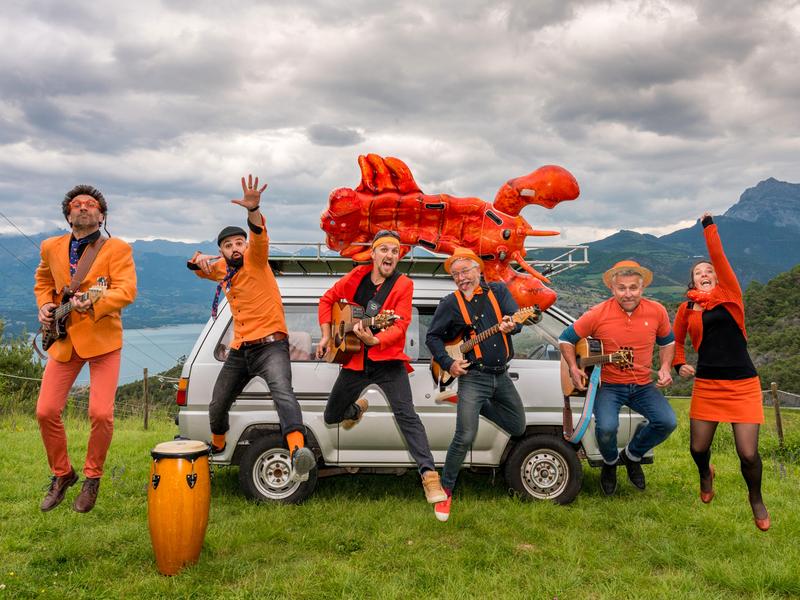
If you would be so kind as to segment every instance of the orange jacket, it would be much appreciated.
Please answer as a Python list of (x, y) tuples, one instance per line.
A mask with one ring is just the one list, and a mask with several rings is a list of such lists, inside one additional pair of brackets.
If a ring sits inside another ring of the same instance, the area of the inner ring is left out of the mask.
[[(230, 347), (237, 350), (244, 341), (256, 340), (277, 333), (287, 334), (287, 330), (280, 291), (276, 280), (268, 261), (268, 252), (269, 240), (266, 230), (265, 221), (262, 216), (262, 225), (259, 231), (254, 231), (252, 225), (248, 222), (251, 234), (248, 247), (244, 254), (244, 264), (232, 279), (230, 290), (223, 290), (230, 306), (234, 327), (234, 336)], [(193, 271), (199, 277), (219, 282), (224, 279), (227, 267), (224, 258), (211, 265), (211, 273), (207, 275), (200, 270)]]
[[(407, 371), (413, 370), (408, 363), (410, 359), (404, 352), (406, 334), (412, 315), (413, 281), (404, 274), (397, 279), (381, 308), (394, 310), (401, 318), (390, 327), (375, 334), (380, 343), (368, 348), (368, 358), (374, 361), (393, 360), (401, 360), (405, 362)], [(321, 297), (318, 309), (318, 319), (320, 324), (332, 323), (332, 305), (342, 299), (352, 303), (359, 284), (363, 278), (368, 276), (372, 269), (372, 264), (358, 266), (340, 279)], [(363, 352), (356, 352), (342, 368), (360, 371), (364, 369)]]
[[(71, 311), (68, 318), (67, 336), (53, 344), (48, 351), (50, 357), (60, 362), (65, 362), (71, 359), (73, 349), (81, 358), (89, 358), (107, 353), (121, 348), (123, 343), (121, 314), (122, 308), (133, 302), (136, 295), (136, 276), (131, 247), (125, 242), (117, 238), (110, 238), (104, 244), (79, 288), (82, 293), (96, 284), (99, 277), (105, 277), (108, 285), (105, 295), (94, 304), (91, 311), (83, 313)], [(69, 248), (71, 233), (43, 240), (41, 247), (41, 261), (36, 271), (34, 290), (38, 308), (49, 302), (60, 303), (60, 291), (71, 282), (69, 267)]]

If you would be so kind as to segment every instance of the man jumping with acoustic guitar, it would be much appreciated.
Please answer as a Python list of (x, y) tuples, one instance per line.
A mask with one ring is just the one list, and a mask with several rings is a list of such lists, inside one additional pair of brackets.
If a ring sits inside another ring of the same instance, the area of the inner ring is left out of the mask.
[(408, 357), (404, 352), (406, 333), (412, 314), (413, 281), (396, 270), (400, 255), (400, 237), (396, 232), (385, 230), (378, 232), (373, 239), (371, 252), (372, 264), (358, 266), (334, 284), (321, 298), (318, 313), (322, 336), (317, 349), (317, 357), (321, 358), (330, 351), (333, 344), (331, 327), (334, 304), (342, 300), (364, 308), (367, 316), (373, 317), (383, 310), (390, 310), (400, 317), (392, 326), (377, 332), (357, 321), (352, 331), (363, 344), (363, 348), (346, 357), (328, 400), (324, 415), (326, 424), (342, 423), (342, 428), (349, 429), (360, 421), (368, 406), (367, 400), (360, 395), (368, 385), (375, 384), (382, 390), (394, 414), (410, 452), (418, 466), (427, 501), (433, 504), (446, 498), (436, 471), (425, 429), (414, 408), (408, 374), (411, 370)]
[[(74, 510), (85, 514), (95, 506), (106, 456), (112, 439), (114, 402), (118, 381), (121, 348), (123, 344), (121, 310), (135, 299), (136, 291), (136, 276), (131, 247), (121, 239), (101, 237), (100, 228), (107, 216), (107, 203), (101, 192), (89, 185), (78, 185), (67, 193), (62, 202), (62, 212), (71, 228), (71, 233), (43, 240), (41, 247), (41, 261), (36, 271), (34, 291), (39, 308), (38, 319), (42, 325), (43, 343), (49, 355), (40, 390), (36, 413), (50, 468), (53, 474), (49, 489), (40, 507), (42, 511), (50, 511), (63, 501), (66, 491), (79, 480), (67, 453), (67, 440), (61, 416), (71, 387), (85, 363), (90, 365), (89, 415), (91, 428), (83, 471), (86, 479), (73, 505)], [(94, 286), (100, 278), (102, 286)]]
[[(655, 387), (665, 387), (673, 383), (670, 369), (675, 350), (674, 338), (666, 309), (659, 302), (642, 297), (643, 291), (652, 281), (653, 273), (630, 259), (617, 263), (603, 274), (603, 282), (612, 291), (613, 297), (592, 307), (562, 333), (559, 339), (561, 353), (569, 368), (572, 384), (580, 391), (586, 390), (586, 374), (577, 364), (575, 345), (581, 338), (592, 337), (603, 344), (605, 352), (613, 352), (626, 347), (633, 349), (633, 368), (623, 368), (613, 363), (603, 367), (601, 384), (596, 397), (594, 409), (596, 438), (604, 461), (600, 478), (601, 488), (606, 495), (613, 495), (617, 485), (616, 468), (620, 463), (625, 465), (630, 482), (640, 490), (645, 490), (645, 479), (640, 460), (652, 448), (666, 440), (677, 424), (674, 412), (666, 399)], [(617, 432), (619, 425), (619, 410), (625, 404), (644, 416), (648, 422), (636, 432), (629, 444), (619, 453), (617, 446)], [(651, 368), (654, 344), (658, 344), (660, 365), (655, 386), (651, 380)]]
[[(442, 484), (448, 498), (434, 506), (436, 519), (446, 522), (450, 516), (453, 489), (460, 469), (477, 433), (480, 414), (513, 436), (521, 435), (525, 430), (525, 414), (520, 396), (507, 372), (508, 364), (514, 353), (510, 336), (521, 331), (521, 323), (532, 317), (538, 316), (538, 308), (518, 312), (518, 306), (505, 284), (497, 282), (487, 283), (482, 281), (483, 262), (473, 251), (458, 247), (445, 263), (444, 268), (453, 278), (458, 289), (443, 298), (437, 307), (427, 333), (426, 344), (439, 367), (458, 380), (456, 429), (447, 453), (442, 473)], [(446, 343), (463, 338), (478, 341), (462, 358), (454, 359), (446, 349)]]

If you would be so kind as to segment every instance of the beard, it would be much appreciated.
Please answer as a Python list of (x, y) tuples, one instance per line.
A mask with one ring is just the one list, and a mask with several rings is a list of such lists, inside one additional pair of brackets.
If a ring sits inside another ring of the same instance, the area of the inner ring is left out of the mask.
[(240, 268), (243, 266), (244, 260), (243, 254), (237, 257), (225, 258), (226, 263), (228, 267), (235, 268)]

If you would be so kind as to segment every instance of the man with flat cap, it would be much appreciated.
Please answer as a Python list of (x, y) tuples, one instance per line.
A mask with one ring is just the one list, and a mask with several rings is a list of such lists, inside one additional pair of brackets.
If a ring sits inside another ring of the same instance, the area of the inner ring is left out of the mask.
[[(561, 353), (569, 367), (572, 383), (579, 390), (586, 390), (586, 375), (577, 365), (575, 345), (581, 338), (590, 337), (602, 341), (604, 353), (611, 353), (625, 347), (633, 349), (633, 368), (623, 368), (613, 363), (602, 366), (602, 381), (596, 396), (594, 409), (596, 437), (603, 459), (600, 482), (604, 494), (613, 495), (617, 485), (616, 469), (619, 464), (625, 464), (630, 482), (641, 491), (645, 489), (645, 478), (641, 465), (643, 455), (667, 439), (677, 424), (674, 412), (666, 399), (658, 390), (672, 383), (670, 367), (675, 351), (674, 338), (666, 309), (658, 302), (643, 297), (643, 290), (652, 282), (653, 272), (632, 260), (622, 260), (603, 274), (603, 281), (613, 294), (611, 298), (592, 307), (562, 333), (559, 340)], [(619, 410), (624, 404), (647, 418), (647, 424), (637, 430), (629, 444), (619, 453), (617, 446), (617, 432), (619, 425)], [(650, 380), (654, 343), (659, 346), (659, 367), (655, 384)]]
[(260, 196), (268, 184), (258, 187), (258, 179), (249, 175), (247, 181), (242, 177), (243, 198), (230, 201), (247, 209), (248, 213), (247, 225), (252, 235), (248, 243), (246, 230), (233, 226), (226, 227), (217, 235), (221, 256), (205, 255), (197, 252), (186, 265), (200, 277), (218, 282), (211, 313), (216, 318), (220, 294), (224, 291), (231, 309), (234, 331), (229, 353), (217, 378), (209, 407), (212, 454), (226, 453), (226, 434), (229, 428), (228, 416), (231, 405), (253, 377), (261, 376), (267, 384), (280, 419), (281, 430), (291, 454), (295, 480), (307, 480), (309, 471), (317, 465), (312, 451), (305, 446), (305, 428), (300, 407), (292, 389), (290, 359), (284, 311), (278, 286), (268, 261), (268, 239), (264, 217), (260, 211)]

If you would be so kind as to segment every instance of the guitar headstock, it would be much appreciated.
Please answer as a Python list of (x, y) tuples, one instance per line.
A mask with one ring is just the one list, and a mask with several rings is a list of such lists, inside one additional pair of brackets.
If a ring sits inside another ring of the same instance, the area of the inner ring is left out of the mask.
[(371, 326), (375, 328), (384, 329), (388, 327), (398, 320), (403, 318), (390, 309), (382, 310), (382, 311), (372, 319)]
[(107, 282), (105, 277), (99, 277), (96, 284), (88, 289), (86, 293), (88, 298), (94, 304), (98, 300), (103, 297), (107, 290)]
[(534, 306), (522, 308), (512, 315), (512, 320), (517, 324), (522, 324), (530, 320), (534, 323), (537, 323), (541, 318), (542, 311), (538, 305), (534, 305)]
[(634, 365), (633, 360), (633, 347), (621, 347), (611, 355), (611, 362), (615, 364), (619, 368), (624, 370), (633, 368)]

